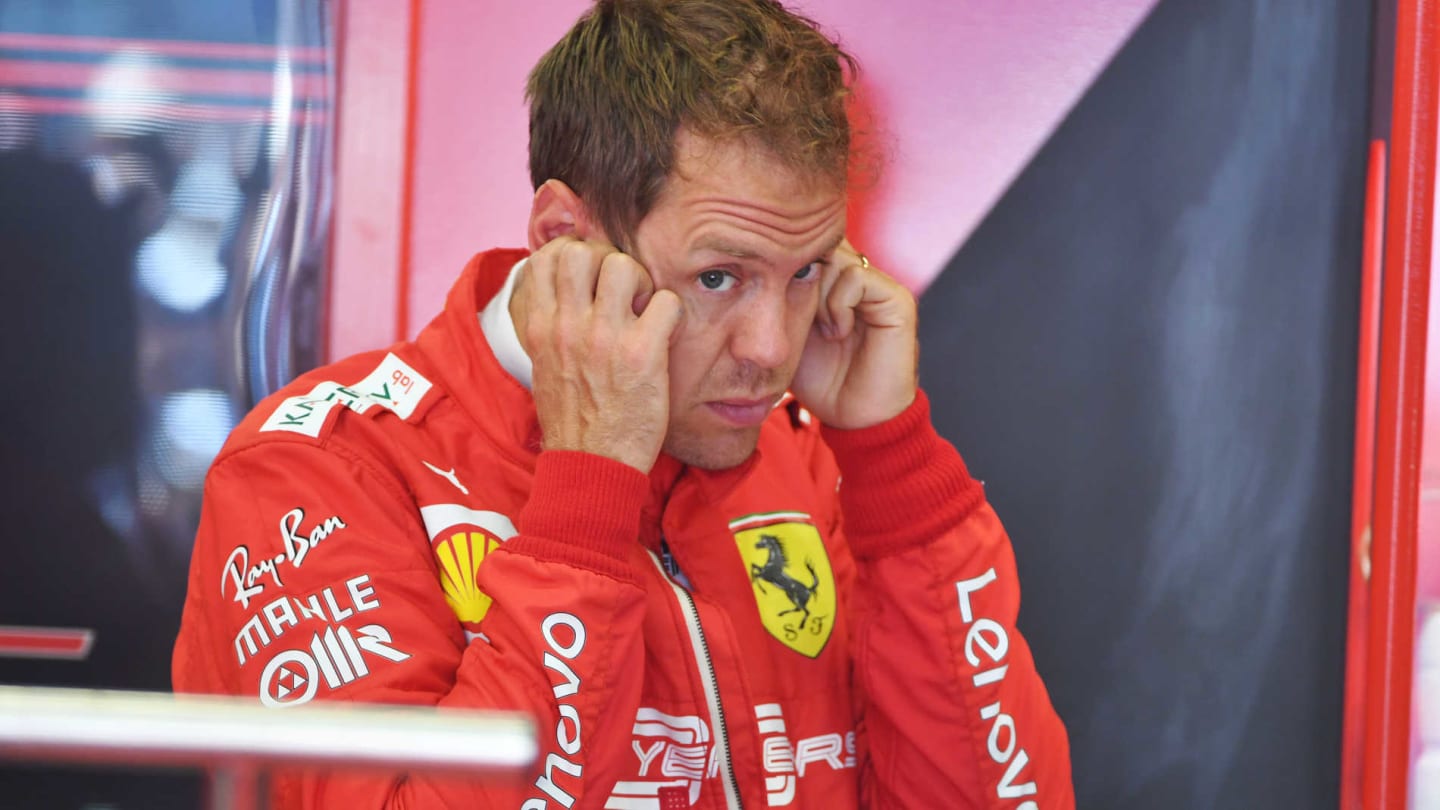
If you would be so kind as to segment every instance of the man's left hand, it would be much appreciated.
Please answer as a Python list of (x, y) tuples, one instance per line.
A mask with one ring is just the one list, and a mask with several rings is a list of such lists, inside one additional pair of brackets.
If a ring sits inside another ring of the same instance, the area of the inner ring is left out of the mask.
[(839, 246), (823, 270), (819, 307), (791, 389), (802, 404), (826, 425), (844, 430), (874, 426), (903, 412), (916, 398), (918, 369), (917, 304), (910, 291), (872, 265), (846, 240)]

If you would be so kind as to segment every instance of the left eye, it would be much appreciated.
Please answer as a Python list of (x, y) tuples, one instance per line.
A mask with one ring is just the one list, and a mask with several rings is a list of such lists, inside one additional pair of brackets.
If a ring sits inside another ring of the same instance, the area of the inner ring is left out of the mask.
[(798, 280), (803, 280), (809, 278), (815, 274), (819, 262), (812, 262), (795, 273), (794, 278)]
[(705, 289), (713, 291), (722, 291), (730, 289), (734, 285), (735, 277), (731, 274), (722, 270), (708, 270), (701, 273), (698, 278), (701, 284)]

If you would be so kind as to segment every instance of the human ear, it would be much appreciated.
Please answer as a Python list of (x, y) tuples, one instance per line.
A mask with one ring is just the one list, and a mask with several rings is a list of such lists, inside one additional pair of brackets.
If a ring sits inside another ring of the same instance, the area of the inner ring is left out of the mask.
[(569, 236), (583, 240), (589, 240), (598, 236), (603, 239), (603, 231), (597, 228), (587, 206), (574, 190), (562, 181), (552, 178), (543, 183), (535, 192), (528, 224), (528, 244), (532, 252), (558, 237)]

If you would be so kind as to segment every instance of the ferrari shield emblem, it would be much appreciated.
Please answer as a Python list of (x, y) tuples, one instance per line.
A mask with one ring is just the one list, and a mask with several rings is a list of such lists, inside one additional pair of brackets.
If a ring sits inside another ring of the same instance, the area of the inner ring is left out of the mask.
[(762, 623), (772, 636), (795, 651), (812, 658), (818, 656), (831, 635), (837, 604), (832, 570), (821, 536), (808, 515), (801, 513), (769, 513), (746, 516), (729, 523), (749, 574)]

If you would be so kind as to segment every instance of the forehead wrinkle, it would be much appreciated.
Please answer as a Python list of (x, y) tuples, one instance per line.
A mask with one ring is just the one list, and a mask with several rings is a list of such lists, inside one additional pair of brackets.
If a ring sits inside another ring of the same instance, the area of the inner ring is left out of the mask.
[(737, 243), (712, 234), (708, 234), (698, 238), (691, 248), (691, 253), (705, 251), (721, 253), (743, 260), (757, 260), (761, 258), (759, 254)]
[(735, 219), (755, 226), (762, 230), (771, 231), (788, 236), (803, 236), (823, 228), (828, 221), (844, 210), (845, 204), (843, 195), (838, 202), (824, 204), (817, 209), (795, 215), (774, 209), (726, 200), (698, 200), (696, 206), (700, 214), (713, 214)]

